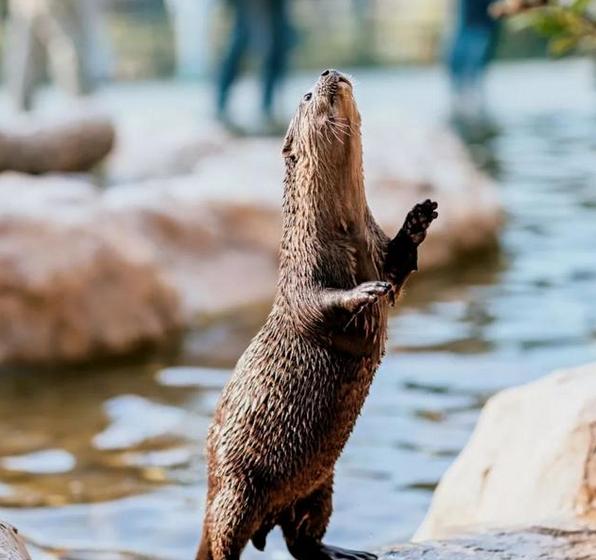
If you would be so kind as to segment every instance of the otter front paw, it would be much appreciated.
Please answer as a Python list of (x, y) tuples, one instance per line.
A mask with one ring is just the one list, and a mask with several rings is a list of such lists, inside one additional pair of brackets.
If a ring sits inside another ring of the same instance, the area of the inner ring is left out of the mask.
[(425, 239), (427, 230), (433, 220), (439, 216), (436, 211), (439, 205), (435, 202), (428, 199), (423, 202), (415, 205), (413, 209), (409, 212), (403, 225), (402, 230), (415, 246), (420, 245)]
[(371, 281), (359, 285), (346, 293), (345, 305), (348, 310), (352, 312), (357, 313), (366, 307), (379, 301), (379, 299), (387, 295), (391, 289), (391, 284), (383, 281)]

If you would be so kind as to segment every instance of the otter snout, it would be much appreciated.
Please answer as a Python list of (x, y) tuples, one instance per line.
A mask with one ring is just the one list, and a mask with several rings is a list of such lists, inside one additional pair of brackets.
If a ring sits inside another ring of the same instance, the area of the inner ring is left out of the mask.
[(321, 74), (318, 82), (318, 86), (320, 90), (327, 88), (331, 89), (336, 88), (340, 84), (345, 84), (351, 87), (352, 85), (350, 81), (347, 76), (338, 71), (334, 69), (325, 69)]

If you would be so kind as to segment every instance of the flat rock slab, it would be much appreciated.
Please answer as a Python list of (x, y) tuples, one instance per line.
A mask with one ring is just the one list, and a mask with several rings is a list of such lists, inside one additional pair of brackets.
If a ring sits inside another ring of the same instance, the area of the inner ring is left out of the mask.
[[(489, 533), (450, 540), (397, 546), (381, 554), (380, 560), (459, 560), (469, 558), (477, 560), (590, 560), (596, 557), (596, 530), (584, 528), (570, 530), (542, 527), (534, 527), (525, 530)], [(11, 526), (0, 522), (0, 560), (31, 560), (22, 538)], [(71, 560), (96, 560), (108, 558), (120, 558), (130, 560), (148, 560), (145, 556), (128, 553), (94, 551), (72, 551), (62, 550), (59, 558)]]
[(567, 530), (543, 527), (536, 527), (521, 531), (490, 533), (444, 541), (429, 542), (399, 546), (381, 555), (381, 560), (460, 560), (470, 558), (477, 560), (588, 560), (596, 558), (596, 530), (586, 529)]

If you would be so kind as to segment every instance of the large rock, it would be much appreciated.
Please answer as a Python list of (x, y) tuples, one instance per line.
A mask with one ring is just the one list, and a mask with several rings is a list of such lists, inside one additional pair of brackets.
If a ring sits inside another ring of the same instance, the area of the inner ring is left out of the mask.
[(129, 353), (145, 345), (163, 341), (169, 333), (182, 326), (178, 293), (156, 262), (153, 245), (147, 242), (127, 222), (126, 217), (111, 213), (93, 187), (74, 179), (54, 178), (35, 179), (23, 176), (7, 174), (0, 176), (0, 363), (44, 363), (85, 360), (97, 355)]
[(108, 155), (115, 143), (115, 128), (111, 121), (105, 118), (88, 116), (58, 124), (39, 124), (24, 126), (3, 128), (0, 132), (0, 171), (12, 171), (35, 174), (58, 172), (81, 172), (88, 171), (103, 160)]
[[(426, 269), (449, 264), (463, 254), (484, 249), (495, 244), (504, 217), (496, 186), (486, 175), (478, 171), (461, 142), (446, 129), (426, 126), (403, 118), (398, 125), (386, 126), (374, 125), (364, 131), (364, 155), (367, 195), (374, 214), (390, 235), (397, 231), (411, 206), (427, 196), (439, 201), (441, 218), (435, 222), (422, 252), (421, 265)], [(174, 183), (177, 190), (184, 181), (188, 184), (185, 200), (190, 198), (220, 201), (241, 201), (247, 205), (279, 212), (282, 192), (283, 164), (280, 152), (282, 140), (273, 138), (241, 139), (229, 137), (217, 129), (206, 127), (202, 134), (175, 135), (167, 131), (143, 145), (143, 151), (137, 154), (131, 147), (140, 143), (122, 140), (111, 162), (111, 173), (117, 177), (128, 177), (131, 184), (143, 179), (144, 188), (169, 188), (172, 175), (179, 175)], [(280, 221), (276, 220), (274, 234), (277, 242)]]
[[(475, 431), (466, 447), (441, 481), (436, 491), (427, 517), (415, 536), (415, 540), (438, 539), (477, 527), (526, 526), (549, 522), (563, 524), (596, 521), (596, 363), (574, 369), (558, 372), (533, 383), (504, 391), (489, 400), (482, 413)], [(593, 551), (596, 558), (596, 545)]]
[[(270, 300), (276, 287), (283, 169), (278, 140), (265, 139), (216, 141), (192, 163), (192, 173), (119, 185), (102, 192), (78, 180), (56, 177), (33, 178), (8, 173), (0, 178), (0, 364), (78, 361), (97, 356), (127, 353), (144, 344), (163, 341), (172, 331), (195, 324), (196, 318)], [(419, 131), (408, 138), (391, 137), (391, 152), (387, 151), (390, 139), (379, 132), (368, 150), (368, 191), (371, 205), (389, 234), (397, 231), (412, 204), (429, 196), (438, 199), (442, 214), (421, 251), (421, 270), (444, 266), (466, 251), (480, 250), (495, 243), (502, 213), (491, 181), (476, 171), (460, 144), (447, 133)]]

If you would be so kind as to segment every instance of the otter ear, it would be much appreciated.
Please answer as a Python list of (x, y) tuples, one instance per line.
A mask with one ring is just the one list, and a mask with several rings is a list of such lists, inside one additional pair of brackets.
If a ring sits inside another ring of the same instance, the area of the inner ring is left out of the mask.
[(282, 149), (282, 155), (284, 158), (288, 158), (292, 156), (292, 150), (295, 136), (294, 131), (294, 121), (292, 120), (289, 127), (285, 137)]

